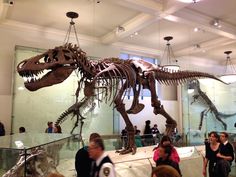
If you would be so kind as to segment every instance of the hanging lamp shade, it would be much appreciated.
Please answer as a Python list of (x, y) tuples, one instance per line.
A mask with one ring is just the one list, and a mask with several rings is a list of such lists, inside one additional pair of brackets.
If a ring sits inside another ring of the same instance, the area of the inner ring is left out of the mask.
[(76, 40), (78, 46), (80, 46), (78, 36), (75, 25), (75, 22), (73, 20), (79, 17), (79, 14), (77, 12), (69, 11), (71, 12), (67, 12), (66, 15), (67, 17), (71, 19), (68, 30), (67, 31), (65, 38), (63, 43), (65, 43), (63, 44), (69, 43), (71, 35), (72, 29), (74, 32), (74, 33)]
[(224, 74), (220, 76), (220, 79), (226, 83), (230, 84), (236, 82), (236, 71), (234, 65), (233, 66), (232, 62), (230, 58), (230, 54), (233, 52), (231, 51), (227, 51), (223, 52), (227, 55), (226, 57), (226, 61)]
[(161, 65), (163, 69), (168, 71), (169, 72), (175, 72), (179, 71), (180, 67), (177, 63), (177, 60), (175, 59), (173, 51), (169, 42), (169, 41), (173, 39), (173, 37), (171, 36), (168, 36), (164, 37), (164, 40), (168, 42), (167, 43), (164, 51), (163, 56), (161, 60)]

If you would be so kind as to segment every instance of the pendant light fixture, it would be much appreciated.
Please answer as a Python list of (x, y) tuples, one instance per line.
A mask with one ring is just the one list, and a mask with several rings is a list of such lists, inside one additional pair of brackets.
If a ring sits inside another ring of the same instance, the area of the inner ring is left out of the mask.
[(173, 37), (171, 36), (168, 36), (164, 37), (164, 40), (168, 42), (167, 43), (164, 51), (163, 56), (161, 60), (161, 65), (163, 69), (168, 71), (169, 72), (177, 72), (180, 68), (180, 66), (176, 63), (179, 62), (175, 59), (173, 51), (169, 42), (169, 41), (173, 39)]
[(64, 41), (64, 45), (65, 43), (69, 43), (70, 39), (71, 31), (73, 29), (75, 36), (78, 47), (79, 45), (80, 47), (77, 33), (75, 26), (75, 22), (72, 20), (79, 17), (79, 14), (75, 12), (69, 11), (71, 12), (68, 12), (67, 11), (66, 16), (71, 19), (68, 30), (67, 31)]
[(226, 61), (224, 74), (219, 78), (226, 83), (230, 84), (236, 82), (236, 71), (234, 65), (233, 66), (232, 62), (230, 58), (230, 54), (233, 52), (231, 51), (227, 51), (223, 52), (226, 54)]

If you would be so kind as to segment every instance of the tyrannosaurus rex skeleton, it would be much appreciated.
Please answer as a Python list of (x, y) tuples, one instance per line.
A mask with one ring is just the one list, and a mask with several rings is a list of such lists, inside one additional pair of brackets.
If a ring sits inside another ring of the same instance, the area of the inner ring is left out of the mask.
[[(25, 83), (26, 88), (31, 91), (63, 82), (72, 72), (74, 70), (78, 71), (81, 76), (76, 93), (77, 100), (74, 106), (77, 108), (73, 111), (67, 110), (77, 114), (77, 118), (81, 117), (79, 109), (88, 102), (96, 98), (102, 100), (109, 101), (114, 104), (116, 109), (120, 113), (124, 120), (128, 131), (128, 141), (126, 149), (123, 153), (136, 152), (136, 148), (134, 140), (134, 128), (127, 114), (138, 114), (144, 107), (144, 105), (139, 103), (139, 98), (141, 87), (151, 90), (151, 104), (155, 115), (160, 114), (166, 118), (166, 134), (170, 134), (176, 126), (176, 122), (165, 110), (158, 99), (155, 86), (156, 79), (160, 84), (173, 85), (181, 84), (189, 79), (194, 79), (202, 77), (212, 78), (218, 80), (216, 77), (206, 73), (186, 71), (171, 72), (143, 60), (122, 60), (118, 58), (110, 58), (94, 61), (87, 58), (86, 53), (81, 50), (77, 45), (66, 44), (49, 50), (47, 52), (23, 61), (18, 64), (17, 69), (19, 73), (22, 77), (27, 77), (28, 79)], [(125, 93), (131, 89), (134, 91), (134, 98), (131, 106), (129, 110), (125, 110), (125, 105), (123, 101)], [(79, 92), (83, 89), (84, 93), (84, 98), (79, 103), (78, 101)], [(58, 119), (57, 124), (60, 124), (64, 116), (62, 116)], [(46, 70), (50, 71), (44, 75), (42, 73)]]

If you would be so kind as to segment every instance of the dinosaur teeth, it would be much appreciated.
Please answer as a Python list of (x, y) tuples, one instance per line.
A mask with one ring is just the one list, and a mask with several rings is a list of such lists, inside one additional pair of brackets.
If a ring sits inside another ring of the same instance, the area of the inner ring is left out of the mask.
[(26, 83), (36, 82), (42, 79), (43, 76), (47, 74), (47, 73), (51, 71), (52, 70), (37, 70), (33, 71), (25, 71), (20, 74), (23, 78)]

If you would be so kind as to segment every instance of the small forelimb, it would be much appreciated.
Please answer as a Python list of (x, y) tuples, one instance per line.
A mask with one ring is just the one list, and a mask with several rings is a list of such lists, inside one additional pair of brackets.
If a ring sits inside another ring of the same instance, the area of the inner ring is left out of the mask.
[(196, 103), (196, 101), (199, 97), (199, 95), (193, 95), (192, 98), (193, 96), (193, 100), (190, 104), (192, 105), (195, 101)]

